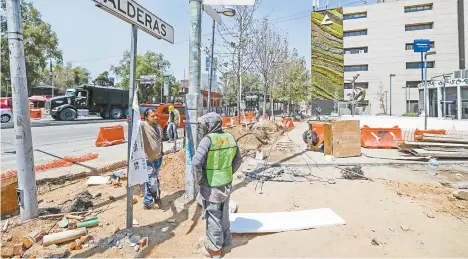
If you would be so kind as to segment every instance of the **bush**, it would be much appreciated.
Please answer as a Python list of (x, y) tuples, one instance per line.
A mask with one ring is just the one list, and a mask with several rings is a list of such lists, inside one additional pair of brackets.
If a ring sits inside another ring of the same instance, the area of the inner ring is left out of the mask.
[(406, 113), (401, 116), (405, 117), (418, 117), (418, 114), (416, 113)]

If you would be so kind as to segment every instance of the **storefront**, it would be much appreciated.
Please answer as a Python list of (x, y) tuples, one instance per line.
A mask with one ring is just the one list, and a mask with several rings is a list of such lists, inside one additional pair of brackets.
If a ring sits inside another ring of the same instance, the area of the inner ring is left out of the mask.
[[(455, 79), (443, 81), (431, 81), (427, 83), (427, 89), (428, 93), (426, 99), (428, 103), (428, 116), (431, 117), (460, 119), (468, 119), (468, 78), (464, 79)], [(419, 92), (419, 106), (424, 112), (424, 84), (418, 84)]]

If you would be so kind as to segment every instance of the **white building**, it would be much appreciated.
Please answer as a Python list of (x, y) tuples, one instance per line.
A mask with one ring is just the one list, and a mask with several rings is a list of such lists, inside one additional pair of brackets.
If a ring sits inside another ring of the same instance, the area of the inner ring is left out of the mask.
[[(356, 82), (356, 86), (367, 88), (366, 98), (370, 103), (369, 109), (371, 114), (383, 113), (377, 98), (378, 93), (387, 91), (387, 114), (391, 106), (392, 114), (399, 115), (409, 112), (417, 112), (420, 107), (418, 103), (419, 98), (418, 85), (421, 81), (420, 54), (414, 52), (412, 47), (414, 39), (430, 39), (432, 47), (430, 51), (436, 51), (436, 54), (428, 56), (428, 71), (427, 78), (452, 72), (456, 70), (465, 69), (466, 62), (465, 57), (468, 50), (468, 1), (460, 0), (383, 0), (376, 4), (343, 8), (344, 54), (344, 62), (345, 68), (344, 77), (345, 81), (353, 78), (356, 74), (360, 74)], [(390, 103), (390, 73), (395, 75), (392, 79), (391, 104)], [(345, 87), (345, 96), (350, 92), (351, 84), (347, 83)], [(383, 91), (379, 91), (379, 85), (383, 85)]]

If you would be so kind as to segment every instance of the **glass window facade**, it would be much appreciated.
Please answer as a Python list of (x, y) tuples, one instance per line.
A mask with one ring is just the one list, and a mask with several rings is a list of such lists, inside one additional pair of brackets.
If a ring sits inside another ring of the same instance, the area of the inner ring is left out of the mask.
[(363, 29), (365, 30), (351, 31), (345, 31), (343, 34), (344, 37), (348, 37), (357, 36), (367, 35), (367, 29)]
[(407, 13), (416, 12), (432, 10), (432, 4), (427, 4), (429, 5), (412, 6), (405, 7), (404, 12)]
[(344, 54), (357, 54), (368, 53), (368, 47), (359, 47), (357, 48), (345, 48), (344, 50)]
[(427, 24), (406, 25), (405, 27), (405, 31), (410, 31), (425, 30), (432, 29), (433, 27), (433, 23), (425, 23)]
[(344, 72), (349, 72), (364, 71), (368, 71), (368, 65), (350, 65), (348, 66), (344, 66)]
[(344, 14), (343, 16), (343, 20), (357, 19), (366, 18), (367, 16), (367, 12), (363, 13), (359, 13), (349, 14)]
[[(406, 65), (406, 69), (420, 69), (421, 67), (421, 62), (407, 62)], [(427, 64), (427, 68), (434, 68), (435, 66), (435, 62), (433, 61), (428, 61)]]

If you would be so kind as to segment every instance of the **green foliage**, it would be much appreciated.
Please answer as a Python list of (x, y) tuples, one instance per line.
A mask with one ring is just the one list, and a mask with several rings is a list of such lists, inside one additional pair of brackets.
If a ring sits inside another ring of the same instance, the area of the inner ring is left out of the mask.
[[(29, 91), (40, 82), (51, 76), (45, 71), (48, 59), (53, 59), (60, 63), (62, 62), (62, 52), (58, 47), (58, 37), (52, 29), (50, 25), (42, 20), (39, 11), (29, 2), (22, 0), (21, 5), (22, 24), (26, 70), (27, 82)], [(6, 86), (11, 93), (10, 80), (9, 53), (7, 35), (7, 25), (6, 18), (2, 14), (1, 21), (1, 80), (2, 92)], [(4, 0), (1, 0), (1, 8), (4, 15), (6, 11), (6, 5)]]
[[(164, 82), (164, 74), (170, 66), (170, 62), (164, 59), (162, 54), (157, 54), (148, 50), (143, 56), (138, 55), (136, 59), (136, 77), (137, 79), (144, 75), (156, 75), (156, 81), (154, 85), (140, 85), (139, 90), (139, 95), (140, 103), (144, 103), (153, 102), (153, 100), (160, 100), (160, 95)], [(115, 86), (126, 89), (129, 89), (130, 73), (130, 52), (125, 50), (123, 57), (118, 66), (112, 66), (110, 71), (121, 77), (121, 82)]]
[(273, 95), (275, 99), (282, 101), (291, 101), (295, 104), (305, 101), (309, 100), (311, 89), (310, 78), (309, 73), (306, 68), (306, 63), (304, 59), (296, 56), (292, 56), (287, 64), (285, 71), (284, 69), (285, 77), (283, 83), (278, 85), (273, 91)]
[(418, 117), (418, 114), (416, 113), (406, 113), (401, 116), (405, 117)]
[(109, 75), (108, 71), (104, 71), (97, 77), (92, 81), (94, 85), (105, 86), (114, 86), (114, 83), (110, 80), (109, 79)]
[[(72, 67), (72, 63), (67, 63), (67, 65), (63, 67), (60, 63), (56, 65), (53, 70), (54, 80), (53, 85), (59, 89), (59, 92), (65, 92), (66, 89), (75, 86), (89, 83), (90, 76), (90, 72), (86, 69), (81, 67)], [(52, 85), (52, 83), (48, 77), (45, 81)]]

